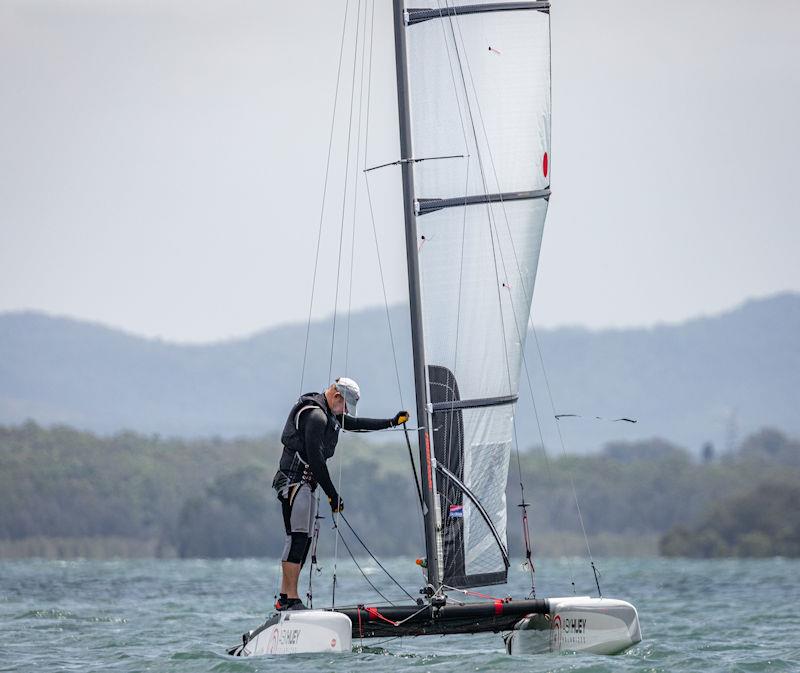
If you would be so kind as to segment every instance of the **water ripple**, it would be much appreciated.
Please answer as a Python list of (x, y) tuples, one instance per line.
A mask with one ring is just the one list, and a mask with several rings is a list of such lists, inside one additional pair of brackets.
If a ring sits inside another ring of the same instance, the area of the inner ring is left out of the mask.
[[(695, 671), (704, 673), (798, 671), (800, 658), (797, 636), (800, 620), (796, 607), (800, 562), (783, 559), (704, 561), (648, 559), (603, 561), (604, 594), (628, 599), (638, 606), (645, 640), (621, 656), (561, 655), (506, 657), (499, 634), (354, 641), (354, 652), (342, 655), (303, 655), (238, 659), (226, 656), (225, 649), (239, 640), (240, 634), (259, 624), (269, 609), (280, 569), (275, 562), (249, 559), (240, 561), (0, 561), (0, 671), (63, 671), (131, 673), (147, 670), (187, 673), (195, 671), (248, 672), (275, 671), (279, 660), (282, 673), (304, 673), (310, 669), (336, 673), (413, 671), (418, 673), (459, 672), (605, 673)], [(581, 567), (581, 560), (540, 560), (536, 571), (540, 595), (569, 595), (569, 567)], [(356, 570), (339, 564), (337, 596), (346, 603), (370, 598)], [(421, 582), (412, 560), (396, 559), (387, 564), (400, 581), (413, 588)], [(527, 593), (524, 573), (513, 572), (510, 591), (518, 595)], [(315, 586), (317, 606), (327, 598), (329, 578), (323, 573)], [(593, 580), (587, 565), (585, 575), (577, 578), (579, 593), (591, 593)], [(370, 576), (383, 591), (393, 588), (377, 574)]]

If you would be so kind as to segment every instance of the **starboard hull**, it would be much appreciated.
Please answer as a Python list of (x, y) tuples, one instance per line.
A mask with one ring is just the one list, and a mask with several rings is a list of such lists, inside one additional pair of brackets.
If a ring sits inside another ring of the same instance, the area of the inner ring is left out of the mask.
[(619, 654), (642, 640), (637, 610), (633, 605), (622, 600), (584, 597), (549, 598), (550, 609), (547, 613), (531, 614), (520, 620), (506, 639), (506, 649), (509, 654), (536, 654), (550, 652), (584, 652), (607, 655)]

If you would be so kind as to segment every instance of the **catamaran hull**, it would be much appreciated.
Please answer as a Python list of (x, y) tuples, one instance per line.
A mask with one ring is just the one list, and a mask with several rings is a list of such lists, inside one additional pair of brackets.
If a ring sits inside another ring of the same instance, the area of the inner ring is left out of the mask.
[(282, 612), (270, 617), (262, 626), (243, 635), (243, 643), (227, 651), (232, 656), (252, 656), (278, 654), (351, 652), (353, 638), (393, 637), (511, 631), (505, 638), (507, 653), (512, 654), (536, 654), (552, 652), (588, 652), (598, 654), (618, 654), (641, 641), (638, 613), (633, 605), (621, 600), (584, 597), (566, 597), (546, 599), (448, 605), (441, 608), (412, 606), (364, 607), (335, 611), (315, 610)]
[(320, 610), (306, 610), (302, 611), (283, 611), (269, 618), (262, 626), (244, 635), (242, 644), (228, 650), (228, 654), (235, 656), (254, 656), (274, 654), (315, 653), (331, 653), (350, 652), (352, 648), (351, 634), (352, 625), (348, 617), (339, 613)]
[(642, 640), (637, 610), (633, 605), (621, 600), (584, 597), (549, 598), (550, 610), (543, 614), (531, 614), (520, 620), (506, 639), (506, 649), (509, 654), (536, 654), (550, 652), (584, 652), (608, 655), (621, 653)]

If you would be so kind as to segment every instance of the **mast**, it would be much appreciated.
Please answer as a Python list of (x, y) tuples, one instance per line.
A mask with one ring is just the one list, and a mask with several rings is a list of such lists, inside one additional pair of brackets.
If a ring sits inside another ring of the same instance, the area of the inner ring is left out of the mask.
[[(393, 0), (394, 25), (401, 170), (402, 180), (407, 265), (416, 402), (418, 424), (430, 428), (430, 421), (427, 409), (427, 389), (420, 291), (413, 170), (411, 161), (412, 155), (405, 28), (403, 0)], [(438, 553), (436, 511), (432, 459), (428, 429), (418, 431), (418, 437), (423, 495), (428, 581), (434, 588), (438, 588), (441, 582)]]

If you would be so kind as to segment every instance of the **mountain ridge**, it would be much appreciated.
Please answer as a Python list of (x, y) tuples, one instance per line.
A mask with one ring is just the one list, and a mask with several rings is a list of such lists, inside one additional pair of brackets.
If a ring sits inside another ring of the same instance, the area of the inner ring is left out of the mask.
[[(696, 450), (707, 440), (722, 446), (765, 424), (800, 433), (800, 424), (791, 407), (800, 378), (800, 294), (784, 293), (747, 301), (732, 311), (646, 327), (595, 330), (579, 326), (537, 330), (557, 413), (577, 413), (590, 418), (560, 421), (567, 451), (587, 452), (611, 440), (661, 436)], [(169, 435), (256, 435), (277, 431), (299, 390), (306, 325), (282, 325), (246, 336), (205, 344), (183, 344), (132, 334), (96, 323), (26, 311), (0, 313), (0, 423), (18, 423), (30, 418), (42, 423), (65, 423), (96, 432), (114, 432), (125, 428)], [(398, 390), (384, 308), (370, 309), (351, 314), (350, 354), (346, 356), (343, 332), (337, 332), (332, 373), (341, 373), (346, 358), (350, 364), (348, 374), (359, 380), (364, 390), (363, 415), (392, 415), (398, 406), (414, 407), (407, 307), (390, 308), (401, 383)], [(322, 387), (329, 377), (331, 320), (313, 321), (304, 390)], [(530, 336), (525, 351), (547, 447), (559, 444), (534, 341)], [(524, 371), (520, 383), (518, 433), (523, 447), (539, 443)], [(596, 422), (594, 416), (637, 418), (637, 425)]]

